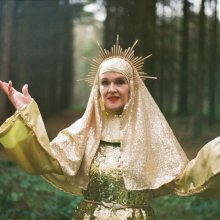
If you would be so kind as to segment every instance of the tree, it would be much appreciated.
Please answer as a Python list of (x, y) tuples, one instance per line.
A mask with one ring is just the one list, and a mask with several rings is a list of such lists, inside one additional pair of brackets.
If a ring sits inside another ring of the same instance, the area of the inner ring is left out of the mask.
[(216, 108), (216, 92), (217, 78), (218, 62), (218, 58), (217, 60), (218, 54), (218, 40), (219, 36), (218, 29), (218, 6), (218, 1), (216, 0), (214, 0), (213, 15), (211, 22), (211, 27), (210, 46), (210, 53), (209, 58), (210, 56), (209, 63), (209, 109), (209, 122), (212, 123), (214, 122), (216, 114), (215, 110)]
[(196, 137), (201, 136), (202, 132), (202, 125), (203, 111), (203, 107), (204, 87), (204, 78), (206, 73), (205, 60), (205, 42), (206, 34), (205, 23), (206, 19), (205, 14), (205, 0), (202, 0), (201, 3), (199, 15), (199, 23), (198, 42), (198, 55), (197, 70), (197, 74), (196, 99), (196, 103), (195, 107), (196, 113), (195, 111), (194, 131), (194, 136)]
[[(14, 0), (10, 0), (12, 1), (5, 1), (1, 2), (1, 3), (3, 7), (2, 26), (1, 31), (2, 34), (1, 39), (1, 48), (2, 50), (0, 64), (0, 76), (2, 81), (7, 81), (9, 80), (10, 70), (10, 63), (11, 47), (11, 43), (13, 27), (13, 22), (14, 8), (15, 4)], [(6, 104), (7, 106), (6, 101), (7, 97), (2, 93), (0, 93), (1, 112), (0, 117), (0, 121), (1, 121), (5, 118), (7, 111)]]
[(181, 70), (179, 80), (180, 90), (179, 94), (178, 113), (180, 115), (187, 115), (188, 113), (188, 69), (189, 49), (189, 10), (190, 4), (188, 0), (183, 0), (183, 11), (182, 30), (182, 43), (181, 50), (182, 48), (181, 65)]

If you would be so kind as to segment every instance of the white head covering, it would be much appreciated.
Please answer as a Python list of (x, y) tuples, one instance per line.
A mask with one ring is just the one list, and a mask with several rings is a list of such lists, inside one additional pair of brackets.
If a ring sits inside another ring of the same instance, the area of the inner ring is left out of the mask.
[(99, 79), (101, 75), (106, 72), (115, 72), (123, 74), (126, 78), (128, 82), (129, 82), (132, 76), (133, 71), (131, 65), (125, 60), (121, 58), (117, 57), (109, 59), (108, 59), (103, 62), (100, 66), (98, 71), (99, 77)]

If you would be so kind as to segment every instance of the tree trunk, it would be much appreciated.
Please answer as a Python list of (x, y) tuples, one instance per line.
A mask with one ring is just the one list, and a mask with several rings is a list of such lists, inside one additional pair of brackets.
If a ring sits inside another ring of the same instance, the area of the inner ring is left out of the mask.
[(218, 62), (217, 59), (218, 54), (217, 50), (218, 46), (218, 37), (219, 39), (218, 32), (218, 19), (217, 14), (218, 16), (217, 5), (218, 4), (217, 0), (215, 0), (215, 7), (213, 10), (213, 16), (211, 28), (210, 47), (210, 56), (209, 54), (210, 60), (210, 65), (209, 71), (210, 69), (209, 78), (209, 121), (211, 125), (214, 122), (215, 118), (216, 91), (217, 79)]
[(71, 14), (71, 11), (68, 5), (68, 0), (66, 0), (65, 7), (65, 13), (63, 23), (64, 32), (65, 34), (63, 40), (63, 68), (61, 86), (61, 104), (62, 108), (68, 108), (72, 99), (73, 83), (73, 18)]
[[(0, 63), (0, 80), (8, 82), (9, 79), (10, 69), (11, 41), (12, 36), (13, 20), (14, 4), (15, 4), (14, 0), (10, 0), (12, 1), (4, 1), (3, 4), (3, 12), (2, 27), (1, 31), (2, 31), (1, 41), (2, 47), (1, 45), (2, 51)], [(0, 99), (1, 107), (0, 112), (1, 110), (0, 117), (0, 121), (1, 123), (6, 116), (7, 112), (7, 106), (6, 108), (7, 102), (7, 96), (1, 92), (0, 95)]]
[[(153, 57), (152, 57), (145, 62), (144, 70), (150, 75), (154, 75), (155, 73), (155, 60), (157, 56), (155, 48), (156, 46), (156, 0), (141, 0), (139, 1), (135, 1), (135, 17), (134, 15), (135, 23), (135, 33), (138, 38), (140, 41), (137, 50), (139, 56), (146, 56), (153, 53)], [(153, 80), (148, 80), (147, 79), (146, 84), (148, 88), (151, 92), (154, 97), (155, 94), (155, 85)]]
[(160, 53), (158, 53), (159, 57), (157, 58), (160, 60), (159, 65), (160, 66), (158, 75), (159, 77), (158, 83), (159, 89), (158, 88), (159, 93), (157, 94), (159, 98), (157, 99), (159, 100), (158, 103), (162, 112), (164, 109), (164, 86), (165, 82), (164, 77), (165, 74), (164, 74), (166, 67), (165, 68), (166, 63), (165, 59), (166, 49), (166, 44), (165, 46), (166, 41), (165, 38), (168, 37), (166, 34), (165, 10), (164, 0), (163, 1), (163, 12), (161, 16), (161, 23), (160, 30), (161, 30), (160, 34), (162, 34), (159, 36), (162, 36), (160, 42)]
[(183, 0), (183, 13), (184, 13), (182, 25), (182, 52), (181, 65), (181, 69), (179, 81), (180, 88), (179, 95), (178, 110), (178, 114), (184, 116), (188, 114), (188, 62), (189, 34), (189, 7), (190, 5), (188, 0)]
[(203, 94), (204, 86), (205, 66), (205, 33), (206, 35), (205, 28), (205, 0), (202, 0), (199, 15), (199, 22), (198, 51), (197, 73), (196, 94), (196, 108), (194, 124), (194, 136), (197, 137), (201, 136), (202, 132), (202, 124), (203, 102), (203, 98), (204, 92)]
[(13, 39), (13, 44), (12, 52), (14, 56), (14, 63), (15, 63), (12, 67), (12, 72), (13, 72), (16, 73), (11, 76), (15, 86), (20, 90), (22, 86), (26, 83), (28, 83), (28, 74), (27, 65), (29, 53), (28, 49), (29, 47), (28, 37), (28, 33), (30, 30), (31, 26), (30, 25), (31, 7), (31, 2), (29, 1), (21, 1), (17, 2), (17, 7), (21, 8), (19, 9), (21, 10), (17, 9), (16, 18), (16, 24), (17, 24), (14, 31), (16, 33)]

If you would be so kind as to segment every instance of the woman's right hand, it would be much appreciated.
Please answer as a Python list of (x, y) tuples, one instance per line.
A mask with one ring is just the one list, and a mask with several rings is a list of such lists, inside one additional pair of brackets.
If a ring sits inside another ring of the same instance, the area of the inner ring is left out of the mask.
[(13, 88), (12, 83), (10, 80), (8, 83), (0, 81), (0, 89), (2, 89), (8, 97), (9, 99), (16, 109), (18, 109), (18, 110), (22, 108), (31, 102), (31, 97), (28, 91), (28, 86), (26, 83), (22, 88), (22, 92), (20, 92)]

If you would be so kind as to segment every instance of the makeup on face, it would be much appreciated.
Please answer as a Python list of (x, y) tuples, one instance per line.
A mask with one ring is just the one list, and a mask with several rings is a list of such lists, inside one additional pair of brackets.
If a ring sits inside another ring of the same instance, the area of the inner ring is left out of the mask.
[(126, 77), (122, 74), (117, 72), (113, 72), (109, 71), (102, 74), (101, 73), (100, 80), (100, 93), (105, 107), (107, 111), (114, 112), (122, 112), (124, 107), (128, 101), (129, 99), (129, 85)]

